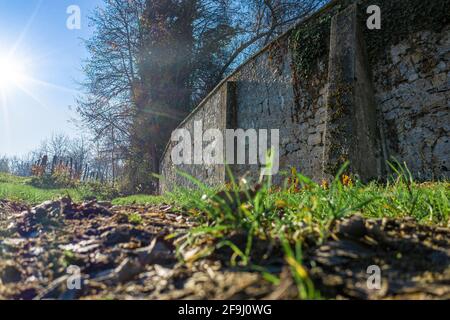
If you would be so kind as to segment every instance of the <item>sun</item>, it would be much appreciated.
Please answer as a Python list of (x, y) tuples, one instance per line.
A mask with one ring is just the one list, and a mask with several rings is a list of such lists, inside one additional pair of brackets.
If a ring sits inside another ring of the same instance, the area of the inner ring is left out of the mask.
[(0, 56), (0, 89), (5, 90), (11, 89), (11, 88), (16, 86), (20, 86), (26, 78), (26, 72), (24, 64), (17, 59), (9, 57), (4, 57)]

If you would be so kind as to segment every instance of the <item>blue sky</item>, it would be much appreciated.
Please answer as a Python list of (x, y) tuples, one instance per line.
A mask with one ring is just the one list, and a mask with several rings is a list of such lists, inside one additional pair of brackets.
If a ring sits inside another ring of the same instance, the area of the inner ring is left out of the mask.
[[(54, 133), (64, 132), (71, 136), (81, 135), (74, 125), (67, 121), (76, 116), (75, 112), (68, 107), (73, 106), (76, 92), (79, 88), (76, 82), (83, 79), (81, 68), (82, 60), (88, 56), (79, 38), (88, 38), (93, 30), (89, 28), (87, 18), (96, 7), (101, 4), (102, 0), (0, 0), (0, 58), (6, 56), (17, 43), (17, 47), (13, 56), (14, 64), (22, 64), (21, 68), (28, 78), (36, 79), (32, 81), (27, 81), (22, 84), (23, 91), (17, 87), (8, 85), (6, 99), (0, 99), (0, 155), (21, 155), (25, 154), (38, 146), (42, 140)], [(69, 15), (65, 12), (70, 5), (78, 5), (81, 10), (82, 23), (80, 30), (70, 30), (65, 26)]]

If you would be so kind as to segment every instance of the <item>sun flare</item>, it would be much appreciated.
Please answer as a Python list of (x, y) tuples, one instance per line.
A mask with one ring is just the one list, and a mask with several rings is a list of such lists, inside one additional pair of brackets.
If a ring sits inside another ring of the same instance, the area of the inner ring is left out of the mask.
[(17, 60), (13, 58), (0, 56), (0, 89), (5, 90), (9, 89), (15, 86), (20, 86), (23, 81), (25, 80), (26, 76), (26, 72), (24, 64)]

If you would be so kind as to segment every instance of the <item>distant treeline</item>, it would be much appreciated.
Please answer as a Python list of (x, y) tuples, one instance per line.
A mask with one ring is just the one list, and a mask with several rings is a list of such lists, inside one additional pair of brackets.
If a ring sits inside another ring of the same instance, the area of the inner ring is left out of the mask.
[(94, 181), (115, 183), (122, 173), (122, 168), (121, 161), (111, 150), (105, 149), (101, 145), (90, 142), (87, 138), (72, 139), (62, 134), (55, 134), (41, 143), (40, 147), (26, 155), (20, 157), (16, 156), (12, 157), (0, 156), (0, 172), (10, 173), (19, 176), (35, 176), (40, 177), (46, 175), (65, 175), (69, 180), (80, 181)]

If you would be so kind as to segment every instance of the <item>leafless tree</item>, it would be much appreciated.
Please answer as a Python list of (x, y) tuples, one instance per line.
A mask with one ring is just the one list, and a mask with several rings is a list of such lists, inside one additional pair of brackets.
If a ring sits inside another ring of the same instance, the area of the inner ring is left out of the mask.
[(233, 1), (230, 9), (230, 13), (233, 17), (233, 25), (237, 32), (230, 44), (230, 55), (223, 65), (218, 76), (222, 77), (233, 70), (236, 66), (242, 62), (260, 48), (267, 44), (272, 40), (286, 31), (296, 23), (307, 17), (313, 13), (324, 4), (328, 0), (251, 0), (247, 1)]
[(0, 172), (5, 173), (9, 173), (10, 171), (10, 163), (9, 159), (5, 156), (0, 156)]
[(9, 160), (10, 166), (10, 173), (11, 173), (18, 176), (22, 176), (26, 177), (31, 175), (31, 170), (33, 165), (36, 160), (36, 159), (32, 153), (19, 157), (15, 156), (10, 158)]
[(144, 0), (125, 1), (121, 0), (105, 0), (104, 8), (98, 9), (92, 17), (90, 23), (96, 27), (94, 35), (89, 39), (85, 41), (86, 46), (91, 55), (84, 65), (85, 81), (81, 83), (83, 89), (86, 94), (78, 98), (77, 109), (85, 126), (94, 133), (94, 140), (101, 139), (114, 128), (116, 135), (115, 141), (125, 145), (129, 137), (129, 129), (134, 111), (133, 106), (133, 100), (134, 88), (139, 81), (136, 64), (141, 38), (140, 18), (144, 8)]

